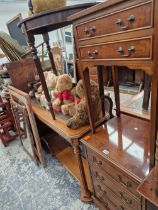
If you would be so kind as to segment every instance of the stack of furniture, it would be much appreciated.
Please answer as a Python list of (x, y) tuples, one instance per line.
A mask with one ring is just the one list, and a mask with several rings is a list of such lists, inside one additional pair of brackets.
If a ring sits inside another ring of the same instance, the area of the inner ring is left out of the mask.
[[(143, 181), (155, 165), (157, 157), (157, 145), (156, 141), (157, 137), (158, 113), (158, 73), (157, 69), (158, 53), (157, 49), (158, 39), (158, 15), (157, 17), (158, 4), (158, 0), (109, 0), (74, 15), (69, 18), (73, 23), (75, 40), (77, 52), (77, 57), (82, 75), (89, 109), (89, 116), (91, 129), (91, 133), (87, 134), (81, 141), (85, 148), (87, 159), (90, 169), (94, 189), (93, 196), (96, 205), (103, 209), (114, 210), (118, 209), (123, 210), (136, 210), (153, 209), (147, 204), (146, 199), (150, 193), (150, 202), (156, 203), (156, 194), (158, 188), (152, 188), (155, 194), (154, 198), (148, 189), (148, 193), (144, 194), (145, 190), (145, 186), (141, 188), (141, 197), (137, 190), (138, 186), (143, 183)], [(142, 120), (140, 116), (134, 116), (132, 113), (127, 115), (121, 114), (120, 109), (119, 84), (118, 79), (118, 67), (126, 66), (130, 69), (140, 69), (151, 76), (152, 87), (151, 88), (151, 115), (149, 120)], [(91, 103), (89, 74), (93, 66), (97, 67), (100, 90), (100, 94), (104, 108), (103, 94), (104, 96), (103, 73), (108, 65), (112, 70), (117, 116), (110, 120), (103, 126), (97, 128), (93, 118), (93, 108)], [(153, 172), (151, 171), (150, 181), (152, 182)]]
[(11, 108), (10, 103), (10, 102), (5, 99), (2, 99), (0, 95), (0, 139), (1, 139), (3, 144), (5, 145), (3, 146), (7, 146), (9, 141), (10, 141), (14, 140), (17, 136), (17, 132), (14, 119)]
[[(86, 4), (81, 4), (57, 9), (48, 11), (49, 12), (44, 12), (22, 20), (19, 26), (21, 26), (25, 34), (28, 43), (32, 50), (33, 57), (36, 68), (39, 75), (44, 92), (48, 103), (49, 111), (43, 109), (40, 105), (35, 102), (31, 101), (31, 108), (35, 115), (38, 120), (46, 125), (58, 134), (72, 146), (75, 157), (75, 169), (79, 175), (79, 179), (81, 187), (81, 201), (88, 202), (92, 201), (91, 195), (88, 188), (83, 164), (79, 145), (79, 141), (90, 129), (89, 125), (84, 126), (76, 130), (69, 129), (66, 125), (64, 120), (54, 114), (53, 110), (50, 96), (48, 90), (44, 76), (42, 66), (35, 47), (35, 35), (40, 34), (42, 35), (47, 48), (49, 59), (54, 73), (57, 74), (57, 72), (54, 60), (49, 41), (49, 37), (48, 33), (59, 28), (64, 27), (73, 23), (66, 18), (71, 15), (81, 11), (96, 4), (92, 3), (88, 3)], [(55, 138), (55, 134), (53, 137)], [(70, 164), (73, 165), (74, 163)], [(40, 129), (39, 132), (40, 134)]]

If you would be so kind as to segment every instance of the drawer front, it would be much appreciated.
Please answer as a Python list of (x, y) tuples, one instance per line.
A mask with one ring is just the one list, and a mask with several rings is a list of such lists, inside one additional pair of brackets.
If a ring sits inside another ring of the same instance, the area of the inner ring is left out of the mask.
[(116, 210), (141, 210), (141, 203), (139, 204), (135, 202), (132, 206), (131, 204), (131, 207), (130, 207), (123, 202), (125, 201), (120, 201), (110, 189), (105, 185), (99, 183), (95, 181), (94, 183), (95, 195), (99, 200), (103, 202), (105, 207), (108, 209), (113, 210), (113, 209)]
[[(100, 169), (101, 171), (105, 171), (108, 175), (122, 186), (132, 193), (134, 195), (139, 199), (141, 198), (139, 194), (138, 194), (136, 190), (137, 190), (139, 183), (130, 178), (129, 176), (122, 171), (117, 168), (113, 165), (110, 164), (103, 160), (103, 158), (99, 156), (91, 150), (87, 149), (88, 160), (89, 162), (92, 167), (90, 168), (96, 168), (99, 173)], [(98, 179), (102, 179), (102, 175), (101, 177), (98, 177)]]
[(80, 55), (81, 59), (95, 60), (95, 59), (102, 60), (135, 60), (144, 59), (146, 60), (151, 59), (152, 55), (151, 56), (152, 52), (151, 50), (152, 48), (152, 40), (149, 36), (149, 38), (137, 39), (129, 40), (120, 42), (108, 43), (104, 43), (96, 45), (90, 46), (81, 47), (80, 50)]
[(129, 209), (129, 207), (124, 204), (125, 203), (119, 201), (116, 197), (106, 185), (103, 186), (103, 185), (95, 181), (94, 182), (95, 195), (102, 203), (103, 201), (104, 206), (108, 209), (113, 210), (137, 210), (135, 209)]
[[(96, 192), (102, 192), (100, 193), (104, 196), (103, 197), (107, 195), (107, 196), (111, 195), (115, 196), (119, 203), (124, 204), (124, 209), (126, 206), (126, 209), (139, 210), (141, 209), (141, 201), (137, 199), (135, 199), (135, 197), (126, 190), (119, 184), (113, 180), (110, 179), (106, 174), (99, 171), (91, 168), (92, 174), (93, 183), (98, 183), (96, 187), (95, 184), (94, 184), (94, 188)], [(101, 186), (101, 190), (100, 188)]]
[(115, 33), (138, 29), (152, 26), (152, 3), (144, 3), (139, 5), (138, 5), (110, 14), (98, 18), (82, 24), (76, 27), (78, 39), (84, 39), (89, 38), (106, 35), (115, 34)]

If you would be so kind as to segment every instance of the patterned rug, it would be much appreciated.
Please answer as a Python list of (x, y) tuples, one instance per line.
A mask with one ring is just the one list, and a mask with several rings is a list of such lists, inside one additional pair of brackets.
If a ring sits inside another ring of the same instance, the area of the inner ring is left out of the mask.
[(57, 159), (47, 154), (45, 156), (47, 163), (47, 168), (44, 169), (37, 166), (32, 162), (27, 154), (22, 149), (18, 140), (11, 143), (5, 149), (0, 141), (0, 210), (98, 210), (92, 205), (85, 204), (80, 201), (80, 190), (78, 182), (74, 179), (70, 173), (63, 167)]

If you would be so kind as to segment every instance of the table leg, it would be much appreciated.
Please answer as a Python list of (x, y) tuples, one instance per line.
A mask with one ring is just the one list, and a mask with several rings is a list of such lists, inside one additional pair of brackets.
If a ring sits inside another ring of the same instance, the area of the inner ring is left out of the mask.
[(52, 106), (51, 100), (47, 86), (43, 72), (41, 63), (39, 57), (37, 55), (37, 51), (35, 45), (35, 40), (33, 35), (29, 34), (27, 37), (28, 43), (31, 48), (31, 50), (33, 57), (34, 62), (39, 75), (40, 79), (44, 92), (47, 102), (48, 106), (54, 120), (55, 120), (55, 116)]
[(120, 99), (119, 88), (118, 73), (118, 68), (116, 66), (112, 66), (112, 74), (114, 86), (115, 101), (116, 105), (116, 113), (119, 118), (120, 116)]
[(83, 86), (84, 84), (85, 94), (88, 106), (87, 109), (88, 107), (88, 113), (90, 125), (92, 132), (93, 133), (95, 133), (95, 122), (94, 117), (92, 104), (91, 97), (90, 81), (89, 72), (89, 68), (87, 68), (82, 71)]
[(43, 38), (45, 43), (46, 43), (47, 49), (48, 54), (52, 69), (55, 75), (57, 75), (57, 72), (54, 60), (53, 54), (51, 50), (51, 48), (49, 42), (49, 37), (48, 33), (44, 33), (46, 34), (43, 34)]
[(83, 165), (81, 154), (79, 146), (79, 139), (72, 139), (72, 144), (74, 152), (75, 153), (78, 164), (79, 169), (80, 173), (81, 181), (80, 180), (81, 194), (81, 200), (86, 203), (91, 203), (92, 201), (91, 194), (89, 190), (88, 189), (86, 178)]
[(99, 83), (99, 87), (100, 95), (102, 106), (102, 114), (104, 118), (105, 114), (105, 106), (104, 91), (104, 87), (103, 74), (103, 70), (105, 69), (102, 69), (106, 67), (102, 66), (97, 66), (98, 79)]
[(143, 105), (142, 106), (143, 110), (148, 111), (149, 105), (150, 96), (151, 88), (151, 76), (147, 74), (145, 74), (145, 78), (144, 91)]

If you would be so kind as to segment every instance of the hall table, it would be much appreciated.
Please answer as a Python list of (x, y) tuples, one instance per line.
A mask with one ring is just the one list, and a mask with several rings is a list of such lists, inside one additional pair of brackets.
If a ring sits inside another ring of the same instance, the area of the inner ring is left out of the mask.
[(60, 8), (51, 10), (37, 14), (22, 20), (17, 26), (21, 27), (25, 35), (27, 42), (31, 49), (35, 65), (40, 78), (46, 99), (47, 100), (49, 109), (52, 115), (53, 119), (55, 119), (55, 115), (52, 107), (51, 100), (42, 69), (42, 65), (39, 58), (37, 54), (37, 51), (35, 45), (35, 35), (42, 35), (45, 43), (47, 47), (47, 50), (50, 62), (53, 71), (57, 76), (57, 71), (55, 66), (53, 54), (52, 54), (50, 45), (49, 40), (49, 32), (53, 31), (58, 29), (69, 25), (73, 23), (67, 18), (71, 15), (81, 11), (96, 4), (97, 3), (87, 3), (85, 4), (79, 4)]
[(73, 130), (67, 127), (64, 121), (65, 120), (59, 119), (61, 118), (56, 117), (56, 120), (52, 120), (52, 117), (50, 111), (48, 111), (36, 103), (32, 101), (31, 104), (32, 110), (35, 115), (37, 118), (38, 119), (50, 128), (61, 136), (72, 145), (78, 164), (80, 176), (81, 177), (80, 181), (81, 191), (81, 200), (84, 202), (90, 202), (92, 201), (90, 193), (87, 186), (87, 182), (86, 180), (85, 173), (81, 156), (81, 153), (79, 145), (79, 141), (90, 129), (89, 125), (84, 126), (76, 130)]
[(22, 20), (19, 24), (19, 28), (20, 26), (24, 32), (27, 42), (31, 48), (32, 53), (35, 65), (40, 78), (43, 89), (48, 103), (49, 111), (45, 110), (38, 105), (32, 102), (32, 107), (33, 111), (37, 118), (49, 127), (56, 132), (71, 144), (74, 150), (76, 156), (81, 177), (81, 201), (88, 202), (92, 201), (90, 193), (88, 189), (86, 179), (79, 147), (79, 139), (89, 130), (89, 126), (83, 127), (77, 130), (72, 130), (67, 127), (64, 122), (56, 117), (53, 111), (51, 100), (49, 93), (44, 76), (41, 63), (39, 58), (37, 52), (35, 45), (35, 35), (42, 35), (45, 43), (46, 43), (49, 58), (53, 72), (57, 75), (57, 73), (55, 65), (54, 60), (49, 41), (49, 37), (48, 33), (55, 30), (66, 26), (71, 24), (73, 22), (66, 19), (71, 15), (81, 11), (96, 4), (97, 3), (88, 3), (84, 4), (79, 4), (60, 8), (51, 10), (37, 14)]

